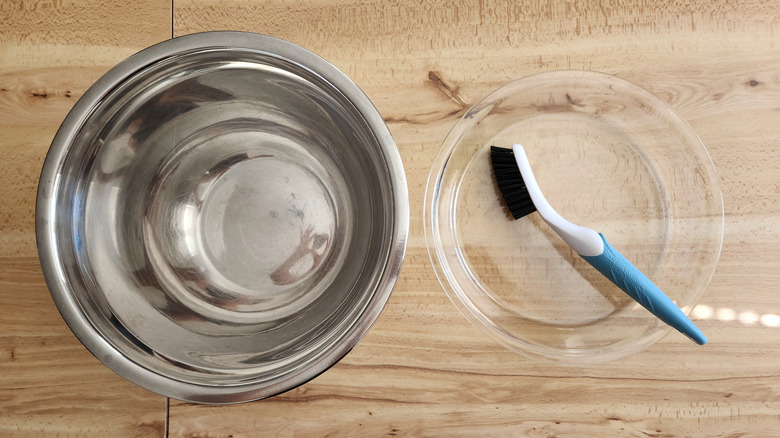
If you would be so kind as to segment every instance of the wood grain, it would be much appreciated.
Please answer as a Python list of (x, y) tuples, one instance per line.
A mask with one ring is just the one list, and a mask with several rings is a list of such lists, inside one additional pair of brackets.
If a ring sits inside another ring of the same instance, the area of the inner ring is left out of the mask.
[(34, 214), (36, 189), (42, 163), (54, 134), (70, 108), (89, 86), (111, 67), (134, 52), (171, 36), (171, 3), (167, 1), (109, 2), (56, 0), (40, 1), (3, 1), (0, 6), (0, 117), (0, 172), (4, 181), (0, 190), (0, 436), (164, 436), (166, 423), (166, 399), (126, 382), (97, 361), (78, 341), (65, 324), (53, 304), (42, 276), (35, 245)]
[[(780, 331), (774, 323), (780, 304), (775, 292), (780, 276), (780, 207), (775, 201), (780, 182), (776, 126), (780, 125), (780, 58), (778, 34), (780, 7), (776, 2), (748, 1), (718, 4), (703, 0), (687, 2), (601, 1), (569, 2), (437, 1), (242, 1), (180, 0), (175, 3), (174, 34), (179, 35), (206, 30), (233, 29), (269, 34), (300, 44), (334, 63), (364, 90), (386, 120), (399, 147), (408, 178), (412, 216), (408, 253), (399, 283), (384, 313), (363, 341), (340, 364), (301, 388), (268, 400), (239, 406), (207, 407), (172, 401), (170, 413), (170, 436), (589, 436), (780, 436)], [(535, 72), (569, 68), (596, 70), (618, 75), (647, 89), (675, 108), (692, 126), (708, 148), (721, 179), (726, 216), (726, 232), (722, 255), (712, 283), (699, 307), (697, 322), (710, 337), (710, 345), (693, 349), (688, 341), (672, 334), (644, 352), (612, 364), (587, 368), (561, 367), (530, 361), (494, 345), (460, 316), (444, 294), (431, 270), (425, 245), (421, 216), (427, 173), (442, 140), (464, 110), (491, 91), (512, 80)]]
[[(780, 125), (780, 3), (764, 1), (714, 2), (699, 0), (549, 2), (481, 0), (368, 1), (364, 0), (179, 0), (174, 3), (152, 0), (131, 2), (40, 0), (0, 2), (0, 170), (4, 183), (0, 189), (0, 435), (5, 436), (257, 436), (698, 436), (780, 436), (780, 329), (776, 324), (780, 309), (780, 206), (777, 202)], [(135, 51), (171, 36), (171, 18), (177, 35), (216, 29), (248, 30), (284, 38), (320, 54), (348, 74), (368, 95), (387, 122), (399, 146), (408, 179), (412, 217), (407, 256), (399, 283), (384, 313), (363, 341), (338, 365), (306, 385), (272, 399), (236, 406), (201, 406), (172, 401), (166, 429), (166, 400), (128, 383), (103, 366), (81, 346), (58, 315), (43, 282), (34, 245), (34, 204), (38, 173), (50, 141), (74, 101), (109, 68)], [(464, 320), (444, 294), (430, 267), (422, 229), (423, 196), (430, 164), (447, 132), (466, 109), (495, 88), (527, 74), (562, 68), (600, 70), (639, 84), (673, 106), (692, 126), (709, 149), (722, 183), (727, 229), (719, 266), (696, 314), (711, 343), (698, 349), (673, 334), (640, 354), (601, 367), (560, 367), (527, 360), (497, 346)]]

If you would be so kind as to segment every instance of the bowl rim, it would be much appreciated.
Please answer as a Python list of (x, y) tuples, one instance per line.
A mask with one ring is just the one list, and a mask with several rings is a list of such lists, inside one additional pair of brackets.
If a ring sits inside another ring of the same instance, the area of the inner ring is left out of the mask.
[[(186, 35), (161, 42), (140, 51), (115, 66), (93, 84), (75, 104), (62, 123), (51, 144), (43, 165), (37, 191), (35, 221), (37, 248), (45, 280), (51, 295), (64, 320), (83, 345), (100, 361), (122, 377), (142, 387), (162, 395), (190, 402), (216, 404), (231, 404), (266, 398), (300, 386), (330, 368), (348, 353), (368, 331), (384, 308), (397, 281), (405, 254), (409, 229), (410, 213), (407, 183), (400, 154), (388, 128), (379, 112), (362, 90), (344, 73), (323, 58), (293, 43), (270, 36), (255, 33), (232, 31), (213, 31)], [(56, 232), (59, 171), (70, 150), (70, 144), (96, 106), (116, 87), (142, 69), (180, 53), (207, 49), (237, 49), (250, 50), (291, 63), (317, 76), (343, 94), (363, 118), (378, 142), (389, 173), (393, 196), (392, 232), (381, 277), (365, 310), (333, 350), (307, 366), (290, 373), (281, 379), (227, 386), (194, 384), (159, 374), (131, 360), (100, 335), (87, 318), (67, 285), (68, 280), (58, 255)]]
[(461, 287), (450, 283), (450, 267), (439, 242), (441, 231), (438, 225), (439, 206), (436, 202), (436, 193), (442, 182), (443, 173), (452, 155), (460, 144), (460, 138), (480, 118), (473, 115), (508, 89), (541, 77), (555, 78), (576, 75), (602, 80), (607, 79), (623, 82), (640, 92), (643, 98), (655, 101), (668, 112), (668, 117), (672, 119), (691, 135), (704, 154), (703, 162), (713, 171), (712, 193), (718, 195), (716, 201), (719, 208), (717, 240), (711, 271), (706, 274), (706, 281), (699, 296), (693, 301), (686, 314), (690, 314), (700, 301), (712, 279), (722, 252), (725, 229), (725, 214), (723, 197), (719, 174), (709, 151), (699, 136), (685, 119), (666, 102), (640, 85), (615, 75), (593, 70), (559, 69), (529, 74), (504, 83), (488, 92), (459, 117), (445, 137), (433, 161), (427, 178), (424, 199), (423, 226), (429, 259), (438, 281), (452, 303), (467, 320), (499, 345), (526, 357), (557, 365), (572, 366), (592, 366), (614, 361), (636, 354), (650, 347), (672, 331), (670, 326), (663, 324), (661, 328), (653, 333), (637, 340), (621, 353), (605, 349), (594, 356), (574, 355), (566, 359), (554, 359), (540, 351), (530, 348), (519, 348), (517, 339), (510, 341), (498, 332), (504, 333), (501, 326), (476, 314), (470, 307), (466, 297), (457, 290)]

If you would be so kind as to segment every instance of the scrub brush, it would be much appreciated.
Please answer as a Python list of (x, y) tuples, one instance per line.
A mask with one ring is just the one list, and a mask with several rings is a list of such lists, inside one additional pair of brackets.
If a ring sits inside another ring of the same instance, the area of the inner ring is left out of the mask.
[(585, 260), (637, 302), (664, 322), (702, 346), (708, 339), (669, 298), (650, 280), (630, 262), (607, 242), (603, 235), (591, 229), (571, 223), (558, 214), (545, 199), (535, 179), (523, 147), (516, 143), (512, 149), (491, 146), (491, 160), (494, 174), (505, 203), (514, 218), (518, 219), (537, 211), (545, 222), (575, 251)]

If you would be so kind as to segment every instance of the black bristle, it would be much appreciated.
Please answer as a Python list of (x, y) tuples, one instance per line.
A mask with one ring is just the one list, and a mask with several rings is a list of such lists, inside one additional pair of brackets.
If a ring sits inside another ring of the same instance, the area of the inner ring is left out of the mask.
[(514, 218), (518, 219), (536, 211), (536, 208), (533, 203), (518, 167), (512, 149), (491, 146), (490, 155), (494, 175), (499, 189), (507, 207)]

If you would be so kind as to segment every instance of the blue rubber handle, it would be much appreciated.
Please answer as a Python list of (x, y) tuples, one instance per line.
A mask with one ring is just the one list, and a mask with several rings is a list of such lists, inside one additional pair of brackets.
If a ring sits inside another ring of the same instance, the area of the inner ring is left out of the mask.
[(707, 339), (704, 335), (682, 311), (650, 280), (620, 253), (607, 242), (603, 235), (599, 233), (604, 243), (604, 252), (597, 256), (580, 256), (636, 301), (662, 321), (669, 325), (700, 345), (706, 344)]

